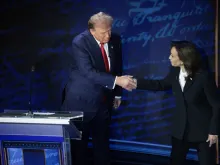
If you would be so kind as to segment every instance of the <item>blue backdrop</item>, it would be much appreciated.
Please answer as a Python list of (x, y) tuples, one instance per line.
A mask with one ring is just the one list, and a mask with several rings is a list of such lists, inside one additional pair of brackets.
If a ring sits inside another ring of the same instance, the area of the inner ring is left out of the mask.
[[(56, 110), (60, 108), (63, 88), (68, 78), (69, 64), (69, 55), (71, 52), (71, 42), (74, 36), (83, 31), (87, 28), (87, 21), (92, 14), (102, 11), (109, 13), (114, 17), (113, 30), (121, 35), (123, 44), (123, 69), (124, 74), (129, 74), (153, 79), (162, 78), (167, 74), (169, 64), (168, 57), (171, 54), (169, 49), (171, 40), (192, 40), (200, 48), (202, 53), (212, 65), (214, 50), (214, 15), (215, 15), (211, 1), (205, 0), (120, 0), (116, 1), (110, 0), (66, 0), (53, 2), (44, 0), (27, 0), (19, 1), (9, 0), (6, 2), (2, 2), (0, 9), (3, 17), (2, 27), (0, 32), (3, 39), (1, 46), (0, 69), (0, 109), (29, 109), (28, 105), (30, 94), (30, 89), (32, 89), (32, 103), (33, 109), (44, 110)], [(154, 92), (140, 91), (129, 92), (123, 91), (123, 103), (121, 107), (113, 112), (111, 137), (115, 142), (119, 142), (131, 147), (134, 143), (143, 146), (148, 143), (163, 144), (169, 144), (169, 126), (173, 108), (175, 107), (174, 100), (170, 92)], [(35, 64), (35, 72), (31, 74), (31, 66)], [(31, 78), (34, 80), (31, 87)]]

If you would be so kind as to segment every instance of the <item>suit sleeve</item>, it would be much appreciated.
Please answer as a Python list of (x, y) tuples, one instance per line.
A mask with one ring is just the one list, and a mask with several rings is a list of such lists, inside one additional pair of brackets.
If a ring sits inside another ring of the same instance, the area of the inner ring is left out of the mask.
[(219, 120), (220, 102), (220, 98), (219, 96), (217, 87), (214, 80), (213, 76), (211, 76), (208, 72), (206, 76), (205, 75), (205, 80), (204, 89), (206, 96), (209, 102), (212, 107), (212, 116), (210, 124), (210, 128), (209, 133), (213, 135), (218, 135), (219, 133)]
[(172, 87), (172, 80), (173, 72), (172, 74), (173, 70), (172, 72), (173, 69), (171, 68), (168, 74), (164, 79), (160, 80), (154, 80), (139, 78), (137, 78), (137, 89), (144, 90), (161, 91), (170, 90)]
[[(121, 40), (119, 40), (118, 46), (119, 48), (116, 54), (117, 60), (116, 58), (117, 63), (116, 70), (116, 74), (117, 76), (121, 76), (122, 74), (123, 63), (122, 58), (122, 47)], [(118, 86), (115, 86), (114, 92), (116, 97), (119, 97), (119, 99), (122, 95), (122, 87)]]
[(113, 89), (114, 82), (116, 77), (104, 72), (100, 72), (93, 67), (91, 60), (88, 53), (82, 48), (77, 45), (75, 44), (77, 43), (73, 43), (72, 45), (73, 53), (74, 58), (76, 62), (76, 64), (81, 74), (89, 79), (95, 83), (103, 86), (109, 89)]

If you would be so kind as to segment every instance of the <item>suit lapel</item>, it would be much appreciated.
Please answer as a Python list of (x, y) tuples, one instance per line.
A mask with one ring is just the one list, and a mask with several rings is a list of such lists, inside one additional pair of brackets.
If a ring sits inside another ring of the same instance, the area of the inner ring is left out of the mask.
[(182, 91), (179, 80), (180, 68), (179, 68), (176, 75), (176, 79), (177, 79), (180, 91), (185, 92), (191, 87), (193, 83), (193, 79), (189, 79), (187, 80), (183, 89), (183, 91)]
[(184, 90), (184, 94), (192, 85), (194, 81), (192, 80), (194, 79), (189, 78), (186, 82), (184, 88), (183, 92)]
[(112, 72), (115, 64), (114, 62), (115, 60), (114, 48), (112, 43), (110, 42), (108, 43), (108, 47), (110, 62), (110, 67), (111, 65), (110, 70), (110, 72)]
[(180, 84), (179, 80), (180, 68), (179, 68), (176, 70), (175, 77), (176, 75), (175, 80), (176, 78), (175, 82), (176, 80), (177, 91), (175, 91), (179, 93), (178, 94), (182, 95), (183, 94)]
[(92, 58), (94, 58), (95, 63), (97, 68), (98, 68), (103, 71), (105, 71), (105, 66), (101, 51), (100, 47), (97, 42), (94, 38), (90, 33), (88, 30), (88, 37), (89, 41), (88, 45), (90, 46), (91, 54), (92, 54)]

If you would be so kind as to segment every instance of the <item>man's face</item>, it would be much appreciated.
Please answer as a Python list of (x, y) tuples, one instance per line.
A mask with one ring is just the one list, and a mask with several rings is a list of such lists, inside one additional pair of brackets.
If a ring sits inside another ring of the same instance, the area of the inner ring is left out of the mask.
[(111, 23), (106, 21), (102, 23), (99, 23), (95, 24), (94, 29), (90, 29), (91, 34), (101, 43), (106, 43), (110, 40), (111, 34)]

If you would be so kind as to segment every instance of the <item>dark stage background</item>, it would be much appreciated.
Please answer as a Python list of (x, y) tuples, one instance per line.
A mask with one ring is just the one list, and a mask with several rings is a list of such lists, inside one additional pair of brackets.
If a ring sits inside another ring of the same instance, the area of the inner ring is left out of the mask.
[[(32, 108), (38, 110), (59, 110), (62, 100), (62, 94), (65, 84), (68, 80), (69, 64), (70, 63), (69, 56), (71, 52), (71, 42), (74, 36), (83, 31), (87, 28), (87, 22), (90, 16), (96, 12), (103, 11), (111, 14), (114, 18), (113, 31), (121, 34), (123, 45), (123, 62), (124, 74), (128, 74), (155, 79), (162, 78), (167, 74), (169, 65), (168, 57), (170, 53), (169, 47), (171, 40), (192, 40), (201, 50), (212, 71), (214, 67), (214, 29), (215, 13), (213, 5), (214, 1), (204, 0), (106, 0), (65, 0), (61, 1), (41, 0), (9, 0), (5, 1), (1, 1), (1, 36), (2, 42), (0, 51), (0, 108), (2, 112), (5, 109), (28, 109), (29, 105), (30, 89), (32, 89)], [(111, 137), (113, 142), (124, 144), (124, 149), (145, 152), (131, 147), (135, 144), (143, 147), (149, 143), (160, 144), (165, 145), (170, 144), (169, 128), (172, 111), (175, 106), (173, 98), (170, 91), (153, 93), (155, 92), (139, 91), (130, 92), (123, 91), (123, 103), (121, 107), (113, 112)], [(35, 65), (35, 72), (31, 72), (31, 65)]]

